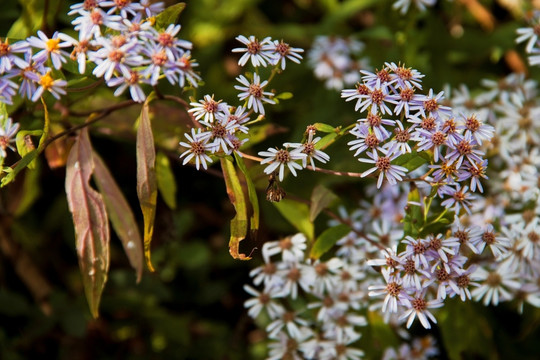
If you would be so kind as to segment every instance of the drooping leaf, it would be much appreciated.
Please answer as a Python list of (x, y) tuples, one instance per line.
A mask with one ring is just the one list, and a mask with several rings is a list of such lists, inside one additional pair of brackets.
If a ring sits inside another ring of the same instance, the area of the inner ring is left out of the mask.
[(337, 241), (346, 236), (351, 230), (349, 226), (342, 224), (327, 229), (316, 239), (314, 244), (311, 250), (310, 257), (314, 259), (318, 259), (333, 247)]
[(338, 197), (328, 189), (321, 185), (317, 185), (313, 190), (311, 197), (310, 218), (309, 220), (313, 222), (323, 209), (327, 208), (331, 203), (338, 199)]
[(156, 22), (155, 26), (157, 30), (162, 30), (167, 28), (171, 24), (175, 24), (177, 21), (180, 14), (184, 9), (186, 5), (185, 3), (179, 3), (168, 7), (166, 9), (156, 16)]
[(86, 295), (93, 317), (97, 318), (100, 298), (107, 279), (109, 264), (109, 230), (107, 213), (102, 196), (88, 184), (94, 170), (92, 151), (87, 128), (83, 128), (71, 149), (66, 167), (66, 176), (65, 185), (69, 209), (72, 214), (75, 230), (77, 252)]
[(131, 265), (136, 271), (137, 283), (141, 278), (143, 270), (143, 242), (132, 210), (106, 165), (98, 154), (93, 152), (94, 170), (93, 178), (105, 202), (106, 208), (113, 228), (121, 241), (127, 256)]
[(221, 159), (220, 161), (225, 181), (228, 196), (236, 211), (236, 215), (231, 221), (230, 229), (229, 252), (234, 259), (245, 260), (252, 259), (239, 251), (240, 242), (246, 238), (248, 230), (248, 226), (247, 207), (243, 191), (233, 163), (226, 159)]
[(284, 92), (275, 96), (274, 99), (276, 98), (282, 100), (287, 100), (293, 98), (293, 94), (290, 92)]
[(156, 159), (156, 173), (157, 183), (158, 189), (164, 201), (170, 209), (176, 209), (176, 190), (177, 192), (176, 181), (174, 175), (172, 171), (170, 162), (168, 157), (162, 152), (158, 152)]
[(150, 271), (154, 271), (151, 261), (151, 254), (150, 247), (153, 235), (157, 198), (157, 185), (155, 163), (156, 158), (153, 134), (151, 127), (149, 115), (148, 99), (144, 104), (139, 119), (136, 140), (137, 174), (137, 193), (139, 200), (144, 221), (144, 252), (146, 264)]
[(258, 230), (259, 229), (260, 213), (259, 204), (255, 186), (248, 170), (242, 158), (238, 154), (234, 153), (235, 160), (239, 168), (242, 172), (246, 180), (248, 188), (248, 194), (252, 209), (252, 214), (250, 217), (250, 230), (252, 238), (256, 239)]
[(314, 226), (310, 219), (310, 212), (309, 208), (306, 204), (296, 201), (288, 199), (283, 199), (279, 202), (273, 202), (273, 203), (279, 211), (296, 229), (305, 234), (307, 238), (313, 241), (314, 237)]

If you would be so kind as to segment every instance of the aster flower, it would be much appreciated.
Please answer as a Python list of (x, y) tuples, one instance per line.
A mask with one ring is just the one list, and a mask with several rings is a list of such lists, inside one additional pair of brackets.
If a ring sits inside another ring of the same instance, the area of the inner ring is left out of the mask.
[(421, 79), (425, 76), (415, 69), (405, 67), (405, 65), (398, 65), (393, 62), (390, 63), (386, 62), (385, 67), (391, 71), (396, 75), (396, 86), (401, 89), (408, 88), (413, 88), (422, 89)]
[(483, 152), (475, 148), (477, 145), (477, 143), (472, 136), (471, 132), (466, 132), (456, 144), (448, 143), (448, 150), (445, 159), (454, 163), (456, 169), (459, 169), (464, 159), (468, 160), (470, 164), (480, 163), (483, 161), (482, 157), (484, 154)]
[(129, 14), (134, 16), (140, 11), (144, 10), (143, 6), (138, 2), (133, 2), (130, 0), (115, 0), (111, 1), (103, 1), (98, 5), (105, 8), (110, 7), (108, 14), (112, 14), (118, 11), (123, 18), (127, 18)]
[(409, 307), (411, 306), (410, 300), (410, 296), (408, 295), (403, 287), (401, 277), (396, 275), (392, 276), (389, 270), (382, 268), (382, 274), (386, 282), (386, 285), (373, 285), (369, 286), (369, 296), (376, 296), (385, 295), (385, 297), (382, 308), (382, 312), (397, 313), (398, 311), (398, 305)]
[(413, 139), (412, 132), (414, 131), (413, 127), (405, 128), (400, 120), (396, 120), (395, 122), (398, 126), (394, 128), (394, 135), (392, 139), (384, 144), (383, 147), (387, 149), (388, 153), (398, 153), (405, 154), (413, 152), (408, 142)]
[(266, 151), (259, 152), (258, 154), (266, 158), (261, 161), (261, 165), (262, 164), (270, 163), (264, 170), (265, 174), (270, 174), (278, 170), (279, 172), (279, 180), (283, 182), (284, 174), (284, 170), (285, 164), (294, 176), (296, 176), (296, 170), (301, 170), (302, 166), (295, 161), (297, 160), (301, 160), (307, 156), (299, 146), (290, 151), (287, 148), (278, 150), (279, 149), (270, 148)]
[(286, 59), (288, 59), (298, 64), (299, 64), (302, 57), (299, 53), (305, 52), (300, 48), (293, 48), (288, 44), (283, 42), (283, 40), (279, 41), (275, 39), (272, 43), (273, 47), (272, 51), (274, 52), (274, 56), (271, 60), (271, 63), (276, 65), (280, 64), (282, 70), (285, 70), (286, 64)]
[(9, 71), (15, 66), (22, 68), (26, 67), (26, 62), (17, 55), (18, 54), (25, 53), (29, 51), (29, 44), (25, 41), (18, 41), (14, 43), (10, 44), (7, 38), (2, 43), (0, 40), (0, 74), (4, 74), (4, 73)]
[(99, 37), (101, 36), (101, 27), (102, 25), (110, 29), (118, 31), (122, 30), (122, 17), (118, 15), (114, 15), (108, 14), (103, 10), (97, 7), (87, 11), (79, 11), (80, 16), (73, 20), (70, 24), (74, 25), (74, 30), (79, 31), (79, 40), (81, 41)]
[(482, 267), (478, 267), (472, 275), (473, 279), (479, 282), (480, 286), (473, 290), (471, 293), (475, 301), (481, 301), (483, 298), (483, 304), (487, 306), (490, 304), (498, 305), (500, 301), (508, 301), (512, 299), (512, 295), (511, 292), (519, 289), (520, 285), (518, 280), (519, 274), (515, 272), (508, 271), (508, 269), (487, 270)]
[(521, 43), (527, 41), (526, 48), (526, 52), (531, 53), (538, 42), (538, 29), (540, 26), (540, 13), (537, 9), (530, 18), (529, 21), (530, 25), (529, 27), (519, 28), (516, 31), (519, 36), (516, 40), (516, 43)]
[(16, 75), (14, 74), (16, 73), (7, 74), (7, 76), (4, 76), (0, 77), (0, 100), (4, 103), (9, 105), (13, 104), (12, 99), (12, 97), (16, 95), (18, 86), (15, 82), (11, 81), (8, 77)]
[(485, 124), (481, 121), (474, 115), (467, 116), (469, 117), (464, 117), (463, 125), (458, 126), (458, 129), (464, 129), (466, 133), (470, 132), (475, 141), (481, 146), (483, 141), (489, 141), (493, 136), (495, 132), (495, 128), (489, 124)]
[(436, 2), (438, 0), (399, 0), (395, 1), (392, 7), (397, 10), (399, 10), (402, 15), (404, 15), (408, 10), (410, 6), (411, 2), (413, 2), (417, 8), (421, 11), (425, 11), (427, 6), (433, 6)]
[(197, 88), (201, 78), (193, 68), (198, 66), (198, 64), (195, 60), (191, 58), (191, 54), (188, 50), (182, 54), (182, 57), (176, 58), (174, 62), (168, 62), (165, 64), (164, 73), (169, 82), (173, 85), (177, 83), (182, 89), (186, 84), (186, 79), (192, 87)]
[(432, 116), (438, 119), (445, 115), (451, 118), (452, 112), (451, 108), (447, 106), (441, 105), (441, 102), (444, 98), (444, 91), (439, 92), (437, 95), (434, 95), (433, 89), (430, 89), (428, 95), (421, 96), (419, 100), (412, 100), (410, 108), (412, 111), (416, 110), (424, 117)]
[(186, 50), (192, 50), (192, 43), (186, 40), (179, 39), (175, 36), (180, 32), (181, 26), (180, 25), (170, 24), (164, 31), (158, 32), (155, 28), (151, 27), (149, 30), (148, 35), (153, 41), (157, 42), (160, 46), (164, 48), (167, 54), (168, 58), (172, 58), (181, 57), (185, 49)]
[(0, 117), (0, 133), (0, 159), (3, 159), (7, 157), (6, 149), (8, 148), (15, 152), (17, 150), (10, 144), (15, 142), (15, 137), (19, 129), (19, 123), (13, 123), (11, 118), (4, 119), (3, 117)]
[(368, 125), (370, 129), (377, 137), (381, 141), (383, 141), (389, 137), (390, 135), (389, 131), (383, 126), (388, 125), (394, 125), (395, 121), (390, 119), (386, 119), (382, 118), (382, 116), (377, 113), (371, 113), (371, 112), (367, 114), (366, 118), (359, 119), (358, 122), (364, 123)]
[(468, 191), (470, 187), (466, 186), (463, 187), (459, 184), (451, 185), (445, 184), (438, 191), (440, 196), (442, 197), (445, 195), (450, 197), (443, 201), (441, 205), (451, 209), (458, 215), (462, 207), (469, 214), (471, 214), (471, 202), (475, 197)]
[(478, 187), (480, 192), (483, 192), (483, 187), (479, 179), (488, 179), (486, 173), (488, 162), (486, 158), (482, 162), (478, 162), (472, 165), (467, 161), (465, 162), (465, 166), (459, 169), (458, 173), (458, 177), (457, 181), (461, 182), (466, 180), (470, 178), (470, 187), (471, 191), (475, 192)]
[(487, 224), (481, 236), (481, 241), (477, 245), (478, 250), (480, 254), (483, 252), (486, 246), (489, 247), (493, 254), (496, 259), (500, 259), (508, 255), (508, 251), (511, 246), (511, 243), (508, 237), (502, 236), (502, 234), (496, 232), (492, 224)]
[(29, 45), (35, 48), (42, 49), (33, 56), (33, 60), (39, 63), (45, 63), (48, 58), (50, 58), (55, 69), (60, 69), (63, 63), (67, 62), (69, 55), (67, 52), (61, 49), (71, 46), (71, 45), (74, 40), (69, 36), (63, 33), (55, 32), (51, 38), (48, 38), (40, 29), (37, 33), (38, 37), (33, 36), (28, 38), (27, 41)]
[(267, 37), (261, 41), (260, 41), (252, 35), (247, 38), (242, 35), (236, 36), (236, 39), (247, 47), (243, 48), (236, 48), (232, 49), (232, 52), (244, 53), (238, 63), (240, 66), (244, 66), (249, 59), (254, 67), (262, 66), (266, 67), (267, 62), (271, 62), (274, 57), (273, 52), (276, 48), (270, 37)]
[(408, 170), (404, 167), (397, 165), (391, 164), (391, 161), (398, 157), (401, 154), (395, 153), (390, 156), (386, 150), (382, 150), (384, 156), (379, 156), (377, 151), (376, 150), (367, 153), (370, 159), (366, 159), (360, 158), (359, 161), (367, 163), (371, 163), (375, 165), (374, 167), (362, 173), (360, 177), (365, 177), (374, 172), (379, 170), (379, 174), (377, 184), (377, 188), (380, 188), (382, 184), (384, 178), (386, 178), (389, 183), (393, 185), (402, 180)]
[(281, 295), (271, 288), (266, 288), (264, 291), (260, 292), (248, 285), (244, 285), (244, 290), (248, 293), (254, 297), (249, 299), (243, 304), (248, 310), (248, 315), (256, 319), (261, 312), (264, 308), (271, 319), (275, 319), (281, 316), (286, 312), (283, 306), (276, 302), (274, 299), (282, 297)]
[(194, 158), (196, 164), (196, 168), (198, 171), (202, 163), (203, 168), (207, 170), (207, 162), (211, 163), (212, 159), (208, 155), (207, 153), (212, 152), (215, 145), (212, 143), (208, 143), (208, 141), (200, 139), (201, 135), (200, 128), (198, 133), (192, 127), (191, 132), (191, 136), (186, 133), (185, 136), (189, 142), (180, 142), (180, 145), (188, 149), (180, 155), (180, 158), (186, 157), (184, 158), (183, 165), (187, 164), (190, 160)]
[(307, 168), (307, 161), (309, 160), (311, 165), (314, 170), (316, 169), (315, 165), (314, 160), (315, 159), (323, 163), (325, 163), (330, 160), (329, 156), (321, 150), (316, 149), (316, 143), (322, 138), (318, 137), (314, 138), (313, 139), (314, 131), (308, 131), (308, 138), (305, 143), (300, 144), (298, 143), (285, 143), (284, 146), (288, 147), (297, 148), (301, 149), (302, 153), (307, 154), (302, 160), (302, 164), (303, 168)]
[(230, 154), (232, 150), (233, 145), (229, 136), (235, 132), (238, 127), (238, 124), (232, 122), (228, 122), (224, 117), (220, 119), (216, 119), (213, 123), (207, 122), (200, 122), (207, 127), (208, 131), (200, 134), (199, 138), (202, 140), (212, 141), (215, 145), (213, 151), (217, 152), (221, 150), (226, 154)]
[(192, 102), (189, 104), (193, 107), (187, 111), (192, 113), (196, 120), (202, 119), (207, 123), (213, 122), (215, 117), (218, 112), (224, 112), (227, 108), (227, 104), (222, 102), (221, 100), (217, 101), (214, 100), (214, 95), (205, 95), (203, 100), (201, 100), (197, 103), (198, 102)]
[(50, 92), (56, 99), (60, 99), (61, 95), (67, 94), (64, 88), (67, 86), (67, 81), (60, 79), (54, 79), (52, 78), (50, 69), (45, 69), (46, 73), (42, 75), (40, 75), (39, 84), (31, 99), (35, 103), (43, 94), (46, 91)]
[(110, 38), (101, 37), (97, 39), (97, 45), (101, 45), (100, 50), (88, 52), (89, 60), (97, 64), (92, 73), (98, 77), (104, 77), (105, 80), (110, 80), (115, 71), (122, 73), (126, 77), (130, 77), (130, 67), (135, 67), (143, 65), (147, 62), (139, 53), (138, 48), (139, 44), (136, 38), (129, 39), (122, 35), (117, 35)]
[(355, 157), (363, 153), (364, 151), (369, 150), (374, 151), (378, 148), (381, 141), (375, 133), (369, 131), (369, 127), (364, 123), (360, 123), (355, 125), (355, 127), (349, 132), (353, 135), (356, 136), (356, 140), (350, 141), (346, 144), (350, 146), (350, 151), (355, 151), (354, 155)]
[(265, 113), (263, 102), (273, 104), (276, 102), (270, 98), (275, 95), (271, 92), (265, 92), (264, 89), (267, 84), (268, 84), (268, 80), (264, 80), (261, 84), (259, 75), (255, 73), (253, 76), (253, 82), (251, 83), (242, 75), (241, 75), (235, 79), (245, 86), (234, 85), (234, 88), (242, 92), (238, 93), (239, 100), (243, 100), (247, 99), (247, 108), (252, 109), (257, 113), (264, 115)]
[(283, 313), (280, 317), (271, 322), (266, 328), (267, 333), (270, 338), (276, 338), (281, 331), (285, 329), (290, 337), (294, 339), (302, 339), (304, 334), (302, 333), (302, 329), (306, 329), (309, 324), (306, 320), (301, 318), (298, 313), (288, 311)]
[(130, 76), (126, 77), (123, 73), (122, 76), (113, 78), (106, 82), (109, 87), (118, 87), (113, 94), (116, 96), (120, 96), (128, 87), (132, 99), (137, 102), (141, 103), (146, 100), (146, 96), (141, 86), (141, 84), (149, 83), (147, 82), (142, 74), (134, 70), (129, 71)]
[(140, 11), (148, 18), (150, 18), (160, 13), (164, 10), (165, 5), (164, 2), (151, 2), (151, 0), (140, 0), (140, 4), (143, 9)]
[(388, 98), (388, 88), (386, 83), (381, 83), (379, 78), (375, 85), (370, 88), (369, 94), (363, 95), (359, 95), (356, 106), (354, 110), (362, 112), (369, 108), (371, 114), (375, 114), (379, 111), (383, 114), (392, 114), (392, 112), (386, 103), (388, 101), (392, 98)]
[(431, 328), (430, 321), (434, 323), (438, 322), (428, 309), (431, 308), (439, 308), (444, 305), (442, 301), (437, 299), (428, 301), (425, 299), (426, 295), (426, 291), (425, 290), (421, 291), (418, 291), (410, 301), (408, 308), (400, 317), (400, 319), (408, 318), (406, 326), (409, 328), (417, 316), (424, 328), (429, 329)]

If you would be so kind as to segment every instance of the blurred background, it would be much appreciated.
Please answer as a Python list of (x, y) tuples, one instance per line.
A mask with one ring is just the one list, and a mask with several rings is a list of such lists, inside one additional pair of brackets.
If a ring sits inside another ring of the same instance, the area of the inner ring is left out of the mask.
[[(0, 190), (0, 359), (15, 360), (46, 356), (50, 359), (257, 359), (265, 358), (264, 332), (257, 329), (242, 307), (248, 296), (242, 288), (249, 281), (249, 271), (262, 262), (259, 249), (254, 251), (252, 261), (235, 261), (228, 253), (229, 221), (234, 215), (218, 165), (206, 173), (180, 164), (178, 144), (187, 128), (186, 112), (169, 104), (158, 104), (154, 110), (155, 143), (170, 159), (176, 187), (173, 200), (159, 197), (152, 251), (155, 274), (146, 271), (138, 285), (119, 241), (112, 233), (110, 276), (102, 297), (99, 319), (92, 319), (85, 299), (76, 256), (73, 227), (64, 191), (65, 169), (50, 162), (63, 156), (51, 154), (38, 160), (37, 170), (24, 172), (13, 185)], [(178, 22), (183, 26), (179, 36), (194, 43), (192, 52), (204, 82), (197, 95), (212, 94), (230, 104), (236, 104), (235, 77), (243, 73), (231, 49), (239, 46), (236, 35), (271, 37), (310, 51), (317, 36), (345, 37), (365, 44), (357, 55), (364, 69), (380, 69), (386, 61), (406, 64), (425, 74), (424, 87), (439, 92), (447, 85), (465, 84), (472, 89), (479, 88), (481, 79), (498, 79), (517, 70), (537, 79), (540, 74), (527, 68), (522, 46), (515, 45), (516, 29), (523, 26), (527, 6), (531, 10), (534, 2), (513, 0), (440, 0), (436, 6), (422, 13), (413, 7), (406, 16), (392, 9), (392, 0), (188, 0)], [(290, 141), (300, 141), (306, 125), (321, 122), (335, 126), (352, 123), (357, 118), (350, 105), (341, 100), (339, 91), (328, 87), (317, 78), (305, 52), (301, 65), (291, 63), (271, 84), (279, 92), (292, 92), (294, 97), (266, 110), (268, 122), (259, 128), (261, 135), (248, 152), (252, 153)], [(476, 304), (463, 305), (451, 302), (446, 309), (447, 333), (454, 333), (464, 359), (488, 358), (477, 348), (494, 346), (500, 359), (535, 358), (540, 351), (537, 345), (539, 314), (525, 318), (502, 306), (487, 309)], [(115, 113), (91, 129), (92, 144), (106, 162), (142, 224), (136, 193), (135, 122), (137, 108)], [(49, 34), (56, 30), (69, 32), (71, 18), (66, 15), (73, 0), (1, 0), (0, 37), (10, 34), (33, 35), (39, 28)], [(325, 184), (343, 198), (344, 203), (353, 206), (363, 197), (360, 181), (304, 172), (296, 178), (287, 178), (283, 186), (291, 197), (308, 198), (315, 184)], [(260, 196), (262, 221), (259, 237), (241, 243), (245, 254), (265, 242), (292, 234), (296, 231), (263, 196)], [(331, 169), (358, 171), (345, 145), (346, 138), (327, 150), (333, 159)], [(115, 100), (111, 92), (107, 91), (81, 105), (93, 109)], [(11, 115), (17, 121), (31, 125), (27, 104), (20, 104)], [(375, 333), (365, 335), (366, 346), (377, 347), (380, 354), (383, 342)], [(67, 138), (50, 151), (63, 152), (71, 141)], [(318, 233), (325, 227), (328, 219), (321, 215), (316, 225)], [(267, 177), (255, 177), (259, 188), (266, 188)], [(474, 343), (477, 331), (490, 342)], [(262, 174), (261, 168), (250, 163), (252, 172)], [(182, 97), (177, 89), (165, 89)]]

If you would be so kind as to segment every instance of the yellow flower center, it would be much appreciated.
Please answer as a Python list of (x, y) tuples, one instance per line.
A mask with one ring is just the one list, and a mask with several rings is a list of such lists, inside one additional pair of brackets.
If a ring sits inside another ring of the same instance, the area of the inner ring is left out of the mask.
[(46, 48), (48, 52), (52, 52), (60, 50), (58, 44), (59, 46), (60, 39), (48, 39), (46, 42)]
[(45, 75), (41, 76), (40, 80), (40, 84), (43, 88), (47, 90), (53, 87), (54, 80), (50, 75), (50, 73), (46, 73)]

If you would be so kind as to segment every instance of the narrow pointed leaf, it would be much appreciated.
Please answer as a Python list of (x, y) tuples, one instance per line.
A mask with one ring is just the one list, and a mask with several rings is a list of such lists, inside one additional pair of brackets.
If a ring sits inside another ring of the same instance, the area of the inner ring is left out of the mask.
[(154, 140), (149, 117), (149, 106), (147, 101), (143, 106), (139, 120), (139, 125), (137, 130), (136, 145), (137, 169), (137, 192), (144, 220), (144, 254), (147, 267), (150, 271), (154, 271), (151, 261), (151, 256), (150, 247), (153, 234), (157, 199), (157, 187), (155, 163), (156, 156), (155, 151)]
[(158, 152), (156, 159), (156, 170), (157, 186), (162, 198), (167, 205), (171, 209), (176, 209), (176, 190), (177, 192), (176, 181), (174, 175), (172, 171), (170, 162), (168, 157), (162, 152)]
[(141, 278), (143, 270), (143, 242), (133, 213), (128, 203), (104, 162), (98, 154), (94, 152), (93, 157), (95, 167), (93, 177), (103, 197), (112, 226), (121, 241), (127, 256), (131, 265), (136, 271), (137, 283)]
[(72, 214), (75, 230), (77, 252), (86, 295), (93, 318), (98, 317), (98, 309), (101, 295), (107, 279), (109, 264), (109, 232), (107, 212), (102, 196), (89, 185), (89, 181), (94, 169), (91, 145), (88, 135), (88, 130), (84, 127), (77, 138), (71, 150), (67, 160), (65, 185), (69, 209)]
[(252, 209), (252, 214), (250, 217), (250, 230), (252, 238), (256, 238), (259, 227), (260, 215), (259, 203), (255, 186), (247, 168), (244, 163), (243, 158), (239, 156), (235, 153), (234, 155), (236, 160), (237, 165), (242, 172), (246, 180), (248, 188), (248, 194)]
[(334, 246), (336, 242), (347, 235), (351, 230), (349, 226), (343, 224), (341, 225), (335, 226), (327, 229), (317, 238), (311, 250), (310, 256), (314, 259), (318, 259), (327, 252)]
[(332, 202), (338, 199), (338, 197), (328, 189), (321, 185), (317, 185), (313, 190), (311, 197), (310, 220), (313, 222), (322, 210), (330, 206)]
[(405, 216), (403, 220), (404, 224), (404, 232), (405, 236), (409, 235), (415, 238), (419, 235), (420, 229), (423, 225), (423, 216), (422, 209), (420, 205), (420, 195), (417, 187), (413, 185), (408, 195), (408, 202), (405, 211)]
[(247, 208), (244, 194), (235, 168), (233, 163), (225, 158), (220, 160), (226, 186), (228, 196), (236, 211), (235, 217), (231, 220), (230, 231), (231, 233), (229, 243), (229, 252), (234, 259), (245, 260), (252, 259), (239, 251), (240, 242), (246, 238), (248, 230), (248, 225)]

